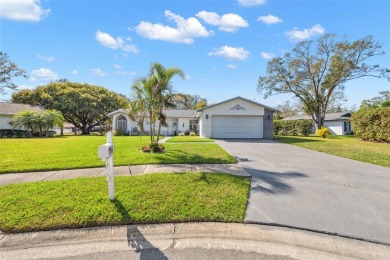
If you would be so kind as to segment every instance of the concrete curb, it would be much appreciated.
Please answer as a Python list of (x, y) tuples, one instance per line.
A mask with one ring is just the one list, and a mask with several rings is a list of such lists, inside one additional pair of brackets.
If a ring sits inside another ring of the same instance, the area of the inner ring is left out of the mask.
[(186, 249), (191, 248), (218, 249), (226, 249), (260, 253), (270, 255), (281, 255), (301, 259), (390, 259), (390, 247), (383, 245), (288, 228), (277, 227), (248, 224), (220, 223), (181, 223), (179, 224), (133, 225), (125, 226), (92, 228), (24, 233), (20, 234), (5, 235), (0, 241), (0, 259), (30, 259), (56, 257), (69, 257), (99, 252), (106, 252), (122, 250), (130, 250), (138, 252), (144, 250)]

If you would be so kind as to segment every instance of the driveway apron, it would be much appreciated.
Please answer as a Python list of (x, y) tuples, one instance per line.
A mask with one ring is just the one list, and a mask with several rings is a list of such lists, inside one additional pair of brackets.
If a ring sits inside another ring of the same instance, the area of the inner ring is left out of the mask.
[(280, 225), (318, 231), (376, 242), (390, 244), (390, 168), (383, 167), (344, 158), (272, 141), (262, 140), (231, 140), (227, 139), (215, 141), (236, 158), (241, 166), (252, 176), (251, 190), (245, 219), (246, 223), (260, 223)]

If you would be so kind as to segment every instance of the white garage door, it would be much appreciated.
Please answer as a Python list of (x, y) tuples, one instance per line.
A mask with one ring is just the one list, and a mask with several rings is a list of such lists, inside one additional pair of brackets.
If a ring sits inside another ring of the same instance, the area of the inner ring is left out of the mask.
[(263, 138), (263, 116), (216, 116), (212, 115), (212, 138)]

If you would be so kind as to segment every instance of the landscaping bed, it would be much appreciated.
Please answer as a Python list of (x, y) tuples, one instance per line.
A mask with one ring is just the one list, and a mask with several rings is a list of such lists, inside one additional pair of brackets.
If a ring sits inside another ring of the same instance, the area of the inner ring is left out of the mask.
[(106, 179), (102, 177), (84, 178), (56, 181), (20, 184), (0, 186), (0, 230), (4, 232), (21, 232), (58, 229), (142, 223), (157, 223), (199, 221), (226, 222), (243, 222), (245, 213), (250, 183), (247, 179), (225, 174), (199, 173), (163, 173), (138, 176), (115, 177), (116, 200), (112, 202), (108, 199)]
[(315, 136), (306, 137), (296, 136), (277, 136), (276, 139), (279, 142), (286, 143), (309, 149), (330, 154), (355, 160), (378, 165), (386, 167), (390, 167), (390, 144), (369, 142), (363, 141), (353, 136), (333, 136), (326, 138), (322, 138)]
[[(97, 155), (98, 147), (106, 142), (106, 138), (102, 136), (64, 136), (66, 137), (44, 138), (14, 139), (0, 139), (0, 152), (1, 164), (0, 173), (57, 170), (98, 167), (105, 165)], [(114, 162), (115, 166), (128, 165), (153, 164), (191, 164), (208, 163), (212, 164), (223, 163), (236, 163), (233, 157), (216, 144), (198, 144), (194, 143), (172, 144), (164, 144), (166, 151), (160, 154), (152, 154), (140, 152), (141, 146), (149, 144), (149, 137), (145, 136), (113, 136), (114, 148)]]

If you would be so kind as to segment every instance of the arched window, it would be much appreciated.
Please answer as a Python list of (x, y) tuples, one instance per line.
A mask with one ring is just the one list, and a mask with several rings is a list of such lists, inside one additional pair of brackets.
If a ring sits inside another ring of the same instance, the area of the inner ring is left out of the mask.
[(121, 117), (120, 115), (117, 119), (117, 124), (115, 125), (117, 125), (116, 129), (123, 129), (121, 130), (126, 131), (127, 129), (127, 121), (125, 117), (121, 115)]

